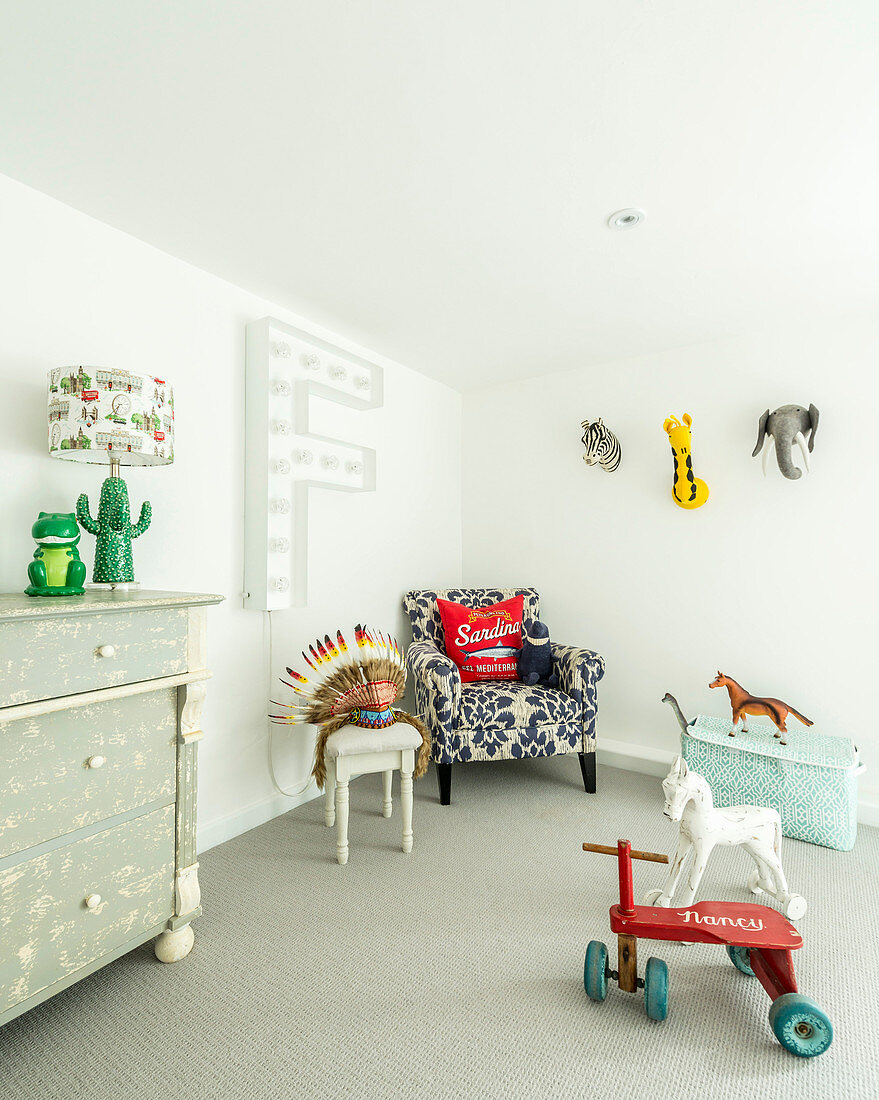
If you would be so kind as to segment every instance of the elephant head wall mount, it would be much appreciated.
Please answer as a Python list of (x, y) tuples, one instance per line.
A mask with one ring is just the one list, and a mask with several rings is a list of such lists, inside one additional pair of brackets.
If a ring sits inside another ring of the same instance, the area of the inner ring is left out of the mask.
[[(792, 462), (791, 449), (795, 443), (799, 446), (806, 470), (810, 470), (808, 454), (813, 450), (820, 411), (812, 403), (808, 409), (792, 404), (781, 406), (771, 413), (768, 408), (760, 417), (758, 429), (758, 439), (751, 457), (756, 456), (765, 445), (763, 452), (763, 472), (765, 476), (770, 453), (774, 447), (779, 470), (786, 479), (795, 480), (802, 476), (802, 471)], [(806, 440), (805, 435), (808, 434), (808, 450)]]

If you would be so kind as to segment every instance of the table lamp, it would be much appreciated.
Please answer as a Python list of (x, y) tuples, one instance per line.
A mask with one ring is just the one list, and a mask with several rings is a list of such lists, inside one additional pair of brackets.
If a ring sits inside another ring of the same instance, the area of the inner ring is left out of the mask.
[(152, 505), (143, 501), (138, 522), (132, 525), (127, 487), (120, 474), (120, 466), (171, 464), (174, 454), (174, 402), (172, 388), (163, 379), (118, 369), (78, 366), (52, 369), (48, 376), (48, 430), (49, 450), (51, 457), (110, 466), (109, 475), (102, 484), (97, 519), (91, 517), (87, 494), (79, 495), (75, 514), (82, 528), (97, 537), (92, 581), (98, 586), (134, 585), (131, 541), (149, 529)]

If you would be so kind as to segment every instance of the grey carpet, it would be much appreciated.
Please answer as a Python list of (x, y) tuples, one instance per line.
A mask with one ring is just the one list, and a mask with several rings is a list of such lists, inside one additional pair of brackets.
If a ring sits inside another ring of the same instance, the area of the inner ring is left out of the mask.
[[(879, 830), (862, 827), (855, 851), (847, 854), (785, 840), (784, 863), (793, 888), (806, 896), (811, 909), (800, 923), (806, 945), (795, 957), (800, 988), (825, 1008), (835, 1025), (834, 1045), (819, 1059), (797, 1059), (778, 1046), (767, 1024), (769, 1001), (759, 984), (735, 971), (721, 947), (644, 944), (669, 964), (671, 1009), (664, 1024), (647, 1020), (642, 999), (611, 988), (605, 1004), (588, 1002), (581, 983), (586, 941), (609, 936), (607, 909), (616, 896), (616, 860), (580, 851), (583, 839), (611, 843), (625, 835), (638, 847), (671, 852), (677, 831), (662, 815), (659, 780), (600, 768), (598, 796), (583, 794), (576, 757), (479, 765), (455, 770), (452, 807), (439, 807), (433, 771), (416, 785), (415, 849), (408, 858), (399, 851), (399, 806), (389, 821), (380, 816), (380, 778), (371, 775), (351, 783), (350, 864), (336, 865), (333, 832), (322, 825), (322, 803), (311, 802), (202, 856), (203, 908), (191, 957), (174, 967), (156, 963), (149, 946), (131, 953), (0, 1030), (0, 1095), (5, 1100), (151, 1100), (155, 1098), (442, 1098), (699, 1097), (875, 1100), (878, 1095), (876, 992), (879, 956), (876, 913)], [(745, 901), (746, 856), (730, 851), (715, 853), (700, 894)], [(636, 864), (636, 895), (661, 882), (662, 867)]]

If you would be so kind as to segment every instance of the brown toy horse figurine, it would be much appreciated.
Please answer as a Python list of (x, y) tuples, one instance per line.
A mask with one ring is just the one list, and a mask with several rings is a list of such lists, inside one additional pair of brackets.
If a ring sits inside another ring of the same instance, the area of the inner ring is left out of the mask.
[(768, 716), (777, 729), (774, 736), (781, 739), (781, 744), (787, 744), (782, 735), (787, 733), (786, 722), (788, 714), (792, 714), (807, 726), (812, 726), (813, 722), (806, 718), (792, 707), (778, 699), (753, 697), (733, 679), (718, 671), (716, 679), (709, 685), (710, 689), (725, 686), (728, 690), (732, 711), (733, 727), (728, 736), (735, 736), (735, 729), (741, 717), (743, 731), (747, 731), (747, 716)]

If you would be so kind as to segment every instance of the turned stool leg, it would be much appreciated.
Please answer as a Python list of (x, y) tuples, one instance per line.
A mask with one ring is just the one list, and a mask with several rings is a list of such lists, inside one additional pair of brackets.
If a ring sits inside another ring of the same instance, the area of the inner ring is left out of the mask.
[(393, 768), (382, 772), (383, 786), (383, 800), (382, 813), (385, 818), (391, 817), (392, 813), (392, 786)]
[(331, 827), (335, 821), (335, 810), (334, 806), (335, 792), (335, 761), (329, 758), (325, 759), (326, 774), (324, 795), (325, 801), (325, 822), (326, 826)]
[(413, 850), (413, 831), (412, 827), (413, 805), (413, 784), (412, 771), (401, 771), (401, 781), (400, 786), (403, 827), (402, 832), (402, 851), (407, 854)]
[(337, 860), (340, 865), (346, 864), (348, 860), (348, 836), (349, 794), (348, 780), (336, 783), (335, 790), (335, 804), (337, 819), (336, 827), (337, 851)]

